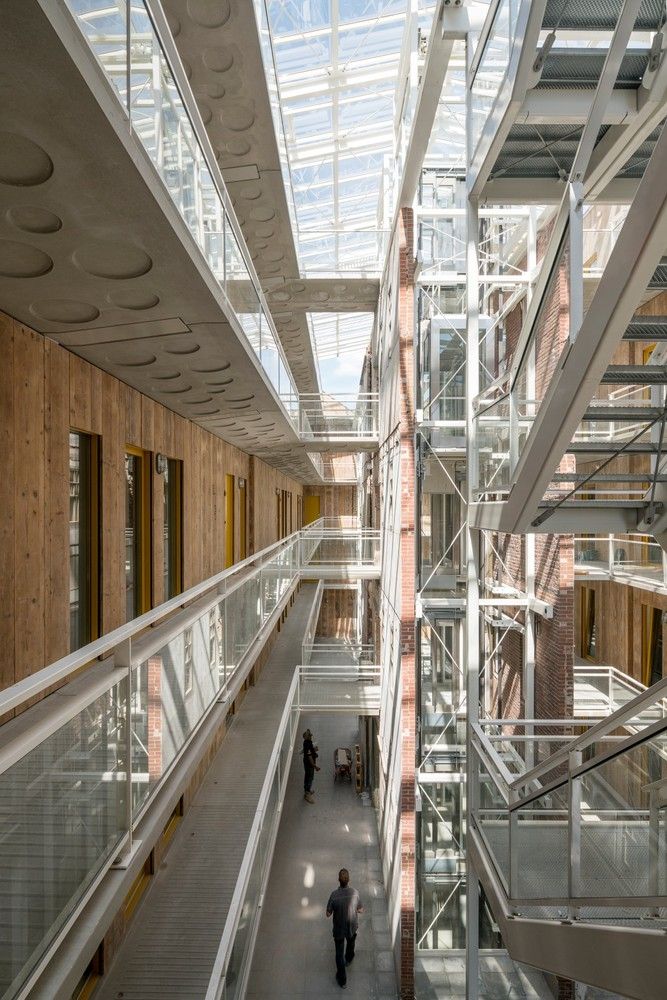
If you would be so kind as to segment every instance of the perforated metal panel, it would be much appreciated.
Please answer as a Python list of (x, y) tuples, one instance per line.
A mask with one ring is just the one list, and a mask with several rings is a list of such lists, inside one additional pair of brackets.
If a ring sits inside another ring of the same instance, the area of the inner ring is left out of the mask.
[[(596, 87), (601, 75), (606, 56), (606, 49), (575, 49), (553, 48), (547, 57), (539, 84), (537, 89), (590, 89)], [(616, 89), (636, 89), (640, 84), (648, 63), (648, 51), (632, 49), (624, 55), (615, 85)]]
[[(546, 29), (553, 29), (557, 27), (563, 30), (610, 31), (614, 29), (622, 6), (622, 0), (548, 0), (542, 26)], [(652, 30), (659, 27), (663, 4), (661, 0), (643, 0), (635, 26), (636, 30)]]

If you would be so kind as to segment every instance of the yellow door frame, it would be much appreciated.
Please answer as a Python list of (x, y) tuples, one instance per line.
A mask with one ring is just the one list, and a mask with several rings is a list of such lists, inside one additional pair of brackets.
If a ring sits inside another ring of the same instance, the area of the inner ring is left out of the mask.
[(235, 531), (234, 514), (234, 499), (235, 478), (233, 474), (226, 474), (225, 479), (225, 569), (230, 567), (235, 563), (234, 546)]
[(137, 522), (139, 533), (139, 547), (138, 580), (135, 584), (138, 601), (136, 609), (138, 615), (150, 610), (152, 603), (152, 460), (152, 454), (136, 446), (126, 444), (124, 452), (139, 459), (138, 477), (139, 481), (139, 506)]

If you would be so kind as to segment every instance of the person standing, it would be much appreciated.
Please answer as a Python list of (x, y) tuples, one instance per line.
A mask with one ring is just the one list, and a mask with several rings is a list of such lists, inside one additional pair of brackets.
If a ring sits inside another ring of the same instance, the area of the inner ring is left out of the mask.
[(338, 872), (339, 888), (332, 892), (327, 903), (326, 913), (327, 917), (333, 916), (333, 934), (335, 946), (336, 980), (341, 988), (346, 988), (346, 966), (350, 965), (354, 958), (356, 938), (358, 929), (358, 914), (363, 912), (363, 906), (358, 891), (349, 885), (349, 872), (345, 867)]
[(321, 769), (317, 766), (318, 748), (314, 746), (313, 741), (312, 732), (308, 728), (303, 734), (303, 748), (302, 752), (303, 756), (304, 772), (304, 799), (312, 805), (315, 801), (312, 790), (313, 781), (315, 772)]

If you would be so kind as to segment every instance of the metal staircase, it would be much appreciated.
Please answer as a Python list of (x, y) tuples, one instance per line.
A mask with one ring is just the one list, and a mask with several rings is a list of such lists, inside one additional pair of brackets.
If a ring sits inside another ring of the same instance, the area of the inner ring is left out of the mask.
[[(578, 718), (570, 724), (539, 720), (490, 720), (472, 724), (470, 854), (512, 957), (569, 978), (643, 1000), (655, 1000), (664, 995), (664, 976), (667, 971), (667, 778), (667, 678), (623, 704), (618, 710), (577, 737)], [(550, 753), (546, 731), (560, 748)]]

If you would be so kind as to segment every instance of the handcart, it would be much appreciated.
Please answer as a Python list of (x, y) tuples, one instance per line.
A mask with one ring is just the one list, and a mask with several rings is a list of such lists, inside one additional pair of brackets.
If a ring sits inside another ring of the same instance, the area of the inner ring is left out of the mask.
[(335, 748), (334, 755), (334, 781), (345, 780), (352, 782), (352, 753), (350, 748), (344, 747)]

